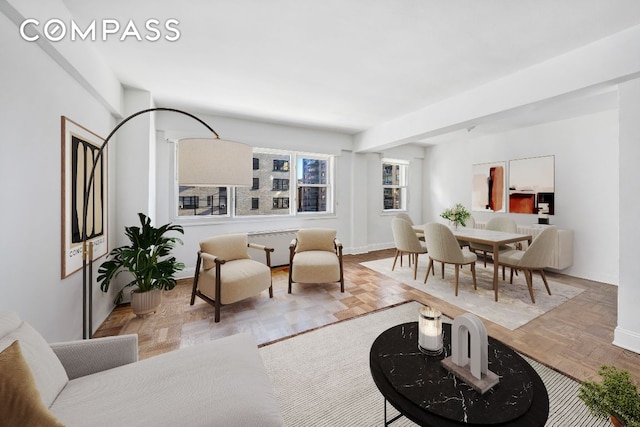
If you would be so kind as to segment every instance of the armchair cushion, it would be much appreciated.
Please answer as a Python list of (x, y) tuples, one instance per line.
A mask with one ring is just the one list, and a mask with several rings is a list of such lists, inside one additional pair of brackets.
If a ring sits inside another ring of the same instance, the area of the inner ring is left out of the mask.
[(48, 409), (43, 402), (30, 369), (21, 352), (19, 341), (15, 341), (0, 353), (0, 396), (4, 396), (0, 400), (0, 415), (3, 425), (58, 426), (63, 426)]
[[(216, 257), (226, 261), (241, 259), (249, 259), (250, 257), (247, 249), (248, 241), (247, 235), (239, 233), (237, 234), (231, 234), (212, 237), (204, 241), (200, 242), (200, 247), (202, 251), (216, 256)], [(215, 262), (204, 258), (204, 269), (207, 270), (215, 267)]]
[(310, 228), (308, 229), (302, 229), (297, 232), (297, 241), (296, 252), (301, 252), (313, 250), (328, 251), (335, 252), (335, 245), (336, 231), (332, 229), (322, 228)]
[[(238, 259), (231, 262), (228, 262), (220, 266), (221, 274), (221, 305), (230, 304), (260, 293), (271, 285), (271, 271), (269, 267), (257, 261), (249, 259)], [(216, 278), (216, 269), (213, 268), (200, 273), (198, 286), (201, 292), (213, 299), (215, 298)]]
[(299, 283), (326, 283), (340, 281), (340, 267), (339, 260), (334, 252), (320, 251), (304, 251), (295, 255), (295, 261), (292, 267), (292, 281)]
[(5, 312), (0, 315), (0, 352), (8, 347), (15, 341), (20, 341), (21, 352), (29, 367), (34, 378), (37, 388), (46, 407), (50, 407), (52, 403), (68, 382), (68, 377), (63, 366), (43, 337), (28, 324), (21, 320), (15, 312)]

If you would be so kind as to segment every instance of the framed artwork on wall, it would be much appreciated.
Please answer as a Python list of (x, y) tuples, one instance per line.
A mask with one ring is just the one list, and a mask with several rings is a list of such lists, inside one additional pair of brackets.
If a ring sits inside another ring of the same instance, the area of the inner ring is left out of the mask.
[(509, 213), (515, 213), (539, 214), (548, 215), (554, 215), (555, 211), (555, 155), (509, 160)]
[[(62, 190), (61, 205), (62, 217), (61, 235), (61, 278), (65, 278), (82, 268), (82, 239), (84, 194), (87, 189), (89, 195), (87, 209), (87, 234), (89, 241), (93, 243), (93, 250), (92, 261), (106, 255), (108, 249), (107, 238), (107, 157), (106, 152), (98, 158), (98, 152), (104, 141), (101, 137), (66, 117), (61, 115), (61, 145), (62, 149), (61, 162), (61, 186)], [(95, 174), (89, 189), (89, 178), (95, 162)]]
[(501, 212), (506, 212), (505, 177), (506, 161), (499, 162), (476, 164), (472, 165), (472, 211), (478, 211)]

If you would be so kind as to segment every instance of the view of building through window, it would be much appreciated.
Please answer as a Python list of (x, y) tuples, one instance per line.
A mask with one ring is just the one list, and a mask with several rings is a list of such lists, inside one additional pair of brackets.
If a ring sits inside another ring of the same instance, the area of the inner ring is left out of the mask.
[(383, 210), (402, 210), (406, 209), (407, 165), (403, 163), (398, 163), (387, 161), (382, 162)]
[[(229, 194), (227, 187), (189, 187), (183, 186), (179, 187), (178, 216), (212, 216), (221, 215), (232, 216), (289, 215), (308, 212), (324, 213), (333, 211), (331, 199), (331, 157), (324, 155), (304, 155), (296, 153), (288, 153), (255, 149), (253, 161), (253, 180), (252, 187), (236, 188)], [(233, 210), (227, 209), (230, 202), (233, 206)], [(297, 206), (292, 203), (294, 197), (297, 201)], [(233, 201), (229, 200), (228, 195), (233, 196)]]

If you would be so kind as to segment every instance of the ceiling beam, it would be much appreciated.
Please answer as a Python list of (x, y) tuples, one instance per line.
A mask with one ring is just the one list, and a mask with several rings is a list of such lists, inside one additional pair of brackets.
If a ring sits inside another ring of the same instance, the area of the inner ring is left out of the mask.
[(354, 136), (354, 147), (356, 152), (377, 151), (470, 127), (487, 120), (496, 119), (517, 109), (547, 101), (554, 98), (575, 95), (608, 84), (614, 84), (640, 77), (640, 25), (599, 40), (580, 48), (499, 79), (374, 127)]

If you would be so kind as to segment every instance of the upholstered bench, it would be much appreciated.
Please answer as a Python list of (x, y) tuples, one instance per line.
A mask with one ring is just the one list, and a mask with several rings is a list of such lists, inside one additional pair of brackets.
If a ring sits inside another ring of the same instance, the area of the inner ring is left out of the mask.
[(284, 424), (269, 378), (266, 373), (254, 339), (250, 334), (239, 334), (138, 361), (137, 334), (53, 344), (49, 345), (31, 326), (21, 320), (14, 312), (0, 312), (0, 393), (3, 397), (0, 407), (0, 419), (8, 425), (57, 425), (107, 426), (124, 425), (149, 426), (280, 426)]

